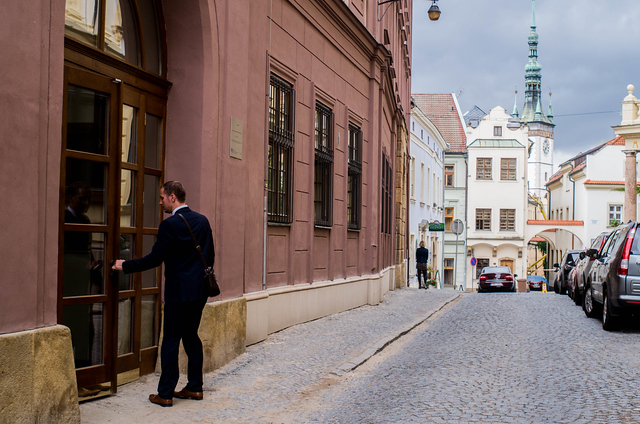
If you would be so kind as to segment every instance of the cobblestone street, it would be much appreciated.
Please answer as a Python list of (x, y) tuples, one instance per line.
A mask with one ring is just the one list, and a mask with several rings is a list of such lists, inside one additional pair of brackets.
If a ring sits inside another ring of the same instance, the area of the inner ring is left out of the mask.
[(381, 305), (364, 307), (293, 327), (272, 335), (223, 368), (205, 376), (205, 401), (175, 400), (173, 408), (161, 408), (148, 402), (148, 393), (155, 393), (158, 375), (151, 375), (119, 388), (118, 395), (81, 405), (83, 423), (100, 423), (395, 423), (634, 423), (640, 421), (640, 400), (638, 396), (640, 330), (634, 325), (612, 333), (603, 332), (599, 320), (590, 319), (566, 297), (550, 293), (493, 293), (469, 294), (446, 290), (403, 289), (389, 293)]

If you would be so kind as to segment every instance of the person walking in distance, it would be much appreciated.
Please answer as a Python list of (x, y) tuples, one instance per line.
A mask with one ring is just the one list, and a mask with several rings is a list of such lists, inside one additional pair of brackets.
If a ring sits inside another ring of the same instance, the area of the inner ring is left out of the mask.
[[(160, 205), (164, 212), (171, 215), (160, 223), (157, 239), (150, 254), (140, 259), (128, 260), (116, 260), (112, 268), (128, 273), (145, 271), (164, 263), (165, 270), (163, 339), (161, 349), (161, 372), (157, 394), (150, 394), (149, 398), (151, 402), (165, 407), (173, 405), (173, 398), (203, 400), (203, 345), (197, 333), (203, 309), (208, 297), (208, 282), (200, 255), (196, 249), (187, 225), (182, 217), (188, 222), (209, 266), (213, 266), (215, 256), (212, 233), (208, 218), (191, 210), (186, 204), (186, 191), (179, 181), (167, 181), (160, 187)], [(179, 346), (181, 339), (188, 358), (188, 383), (181, 391), (175, 391), (179, 378)]]
[(428, 268), (427, 264), (429, 253), (425, 246), (424, 240), (421, 240), (418, 248), (416, 251), (416, 265), (419, 288), (428, 288), (426, 280)]

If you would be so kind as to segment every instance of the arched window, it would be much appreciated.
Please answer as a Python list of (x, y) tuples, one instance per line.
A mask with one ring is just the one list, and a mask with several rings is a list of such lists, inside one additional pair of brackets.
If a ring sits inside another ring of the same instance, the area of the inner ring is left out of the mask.
[(135, 66), (140, 67), (157, 75), (164, 76), (163, 51), (161, 40), (161, 27), (158, 21), (159, 15), (155, 0), (67, 0), (65, 10), (65, 36), (81, 43), (92, 47)]

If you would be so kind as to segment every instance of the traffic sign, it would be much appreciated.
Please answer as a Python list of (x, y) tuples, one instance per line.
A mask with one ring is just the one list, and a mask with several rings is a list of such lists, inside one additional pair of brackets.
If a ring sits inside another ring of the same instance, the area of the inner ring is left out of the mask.
[(452, 232), (457, 235), (459, 235), (463, 233), (464, 229), (464, 225), (463, 221), (459, 219), (455, 219), (452, 223), (451, 228)]
[(476, 266), (477, 264), (477, 259), (474, 257), (472, 257), (470, 261), (471, 266)]

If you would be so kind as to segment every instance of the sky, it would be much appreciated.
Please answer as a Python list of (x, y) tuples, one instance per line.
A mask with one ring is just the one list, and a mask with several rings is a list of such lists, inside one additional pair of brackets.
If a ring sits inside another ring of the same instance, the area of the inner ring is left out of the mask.
[[(548, 112), (550, 90), (555, 126), (554, 173), (559, 164), (576, 155), (615, 137), (612, 126), (620, 125), (621, 100), (627, 95), (627, 85), (632, 84), (638, 88), (633, 94), (640, 98), (640, 0), (535, 0), (536, 30), (539, 36), (538, 61), (542, 68), (543, 111)], [(429, 21), (427, 14), (431, 0), (414, 0), (412, 35), (412, 93), (459, 93), (459, 103), (463, 114), (476, 105), (486, 112), (499, 105), (511, 113), (514, 105), (514, 92), (517, 88), (517, 111), (522, 112), (524, 102), (525, 66), (528, 60), (528, 38), (532, 21), (532, 0), (439, 0), (438, 5), (442, 13), (438, 21)]]

